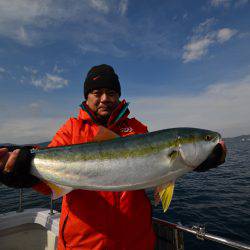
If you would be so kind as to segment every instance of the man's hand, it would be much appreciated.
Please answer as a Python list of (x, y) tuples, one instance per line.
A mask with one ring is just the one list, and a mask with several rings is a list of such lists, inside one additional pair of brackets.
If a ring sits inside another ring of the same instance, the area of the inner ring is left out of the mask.
[(13, 152), (9, 152), (7, 148), (1, 148), (0, 151), (0, 182), (4, 184), (9, 187), (18, 188), (27, 188), (31, 187), (40, 181), (39, 180), (39, 179), (29, 173), (30, 171), (32, 156), (29, 149), (24, 147), (19, 149), (15, 149)]

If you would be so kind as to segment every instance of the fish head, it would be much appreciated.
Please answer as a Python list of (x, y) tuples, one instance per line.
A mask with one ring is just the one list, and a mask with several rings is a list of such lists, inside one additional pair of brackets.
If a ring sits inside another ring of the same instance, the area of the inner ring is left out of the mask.
[(209, 169), (217, 166), (221, 164), (225, 161), (226, 153), (226, 148), (224, 142), (223, 142), (219, 133), (213, 131), (200, 129), (192, 129), (188, 131), (188, 129), (184, 129), (182, 134), (178, 135), (178, 146), (180, 154), (182, 158), (186, 165), (198, 171), (205, 171)]

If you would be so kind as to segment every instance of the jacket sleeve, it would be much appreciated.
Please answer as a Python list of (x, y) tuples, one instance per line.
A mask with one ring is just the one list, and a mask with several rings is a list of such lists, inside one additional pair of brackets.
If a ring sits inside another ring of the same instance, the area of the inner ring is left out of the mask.
[[(69, 145), (72, 143), (72, 134), (73, 118), (70, 118), (65, 124), (61, 126), (61, 127), (57, 132), (48, 146), (49, 147), (55, 147)], [(51, 192), (50, 188), (43, 182), (42, 181), (31, 187), (36, 191), (45, 195), (49, 195)]]

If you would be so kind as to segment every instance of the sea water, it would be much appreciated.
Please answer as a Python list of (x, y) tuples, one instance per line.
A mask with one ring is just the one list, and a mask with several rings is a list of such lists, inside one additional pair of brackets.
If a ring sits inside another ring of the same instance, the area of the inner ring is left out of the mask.
[[(204, 225), (207, 232), (233, 240), (242, 242), (250, 245), (250, 141), (242, 138), (225, 139), (228, 150), (227, 158), (225, 163), (219, 167), (203, 173), (192, 172), (177, 180), (175, 187), (174, 196), (169, 209), (166, 213), (163, 213), (161, 206), (153, 207), (153, 216), (159, 218), (175, 223), (180, 223), (185, 226), (191, 227), (194, 225)], [(0, 214), (18, 209), (19, 194), (18, 190), (7, 188), (0, 185)], [(232, 249), (217, 243), (196, 240), (195, 236), (184, 233), (185, 249), (190, 250), (204, 249), (205, 250), (214, 249), (212, 250)], [(25, 188), (23, 202), (24, 208), (39, 207), (49, 207), (50, 199), (31, 190)], [(55, 208), (60, 211), (60, 204), (61, 200), (55, 201)], [(149, 191), (149, 196), (152, 200), (153, 195)]]

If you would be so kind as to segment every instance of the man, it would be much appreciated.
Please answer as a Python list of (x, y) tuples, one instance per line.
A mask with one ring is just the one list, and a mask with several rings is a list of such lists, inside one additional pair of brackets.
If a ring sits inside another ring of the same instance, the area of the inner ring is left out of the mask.
[[(152, 228), (151, 211), (151, 205), (149, 200), (146, 195), (144, 190), (117, 192), (75, 190), (63, 197), (59, 234), (58, 249), (91, 249), (100, 250), (104, 249), (115, 250), (150, 250), (154, 249), (155, 236)], [(134, 118), (128, 118), (129, 113), (128, 106), (125, 100), (120, 101), (119, 98), (121, 94), (120, 83), (117, 75), (112, 67), (108, 65), (103, 64), (91, 68), (87, 75), (84, 85), (84, 95), (86, 100), (81, 104), (78, 118), (70, 118), (58, 131), (49, 145), (49, 147), (54, 147), (66, 145), (83, 143), (92, 141), (98, 131), (99, 125), (104, 126), (121, 136), (126, 136), (143, 133), (147, 133), (147, 127)], [(28, 171), (23, 171), (19, 174), (21, 168), (20, 165), (24, 166), (25, 162), (25, 157), (29, 157), (28, 150), (15, 150), (12, 154), (5, 149), (0, 150), (0, 151), (0, 169), (4, 168), (0, 181), (10, 186), (20, 187), (21, 186), (31, 186), (36, 190), (45, 194), (49, 194), (50, 190), (46, 185), (28, 174)], [(13, 169), (17, 172), (16, 176), (22, 176), (13, 178)], [(29, 165), (24, 167), (28, 169)]]

